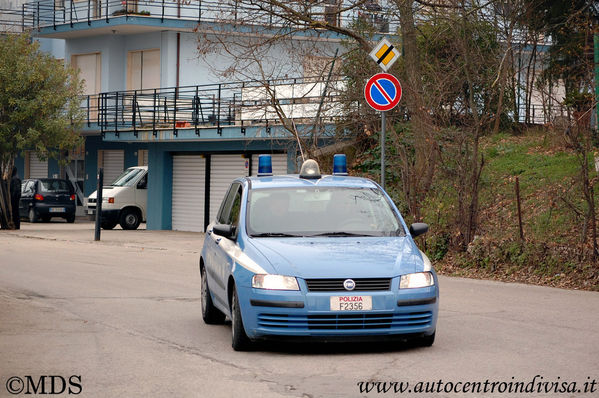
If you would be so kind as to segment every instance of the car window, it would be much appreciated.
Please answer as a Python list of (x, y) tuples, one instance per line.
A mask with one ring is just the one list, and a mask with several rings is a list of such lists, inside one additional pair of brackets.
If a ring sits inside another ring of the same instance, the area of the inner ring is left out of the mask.
[(137, 188), (140, 189), (147, 189), (147, 174), (145, 174), (140, 180), (137, 185)]
[[(232, 218), (232, 207), (238, 195), (241, 195), (241, 188), (239, 183), (233, 183), (230, 187), (221, 205), (217, 218), (217, 222), (221, 224), (231, 224)], [(240, 203), (240, 198), (239, 203), (237, 205), (239, 209)]]
[(238, 227), (241, 204), (241, 196), (242, 191), (241, 189), (237, 189), (232, 204), (229, 216), (228, 224), (230, 224), (236, 227)]
[(145, 169), (134, 168), (130, 168), (126, 170), (109, 185), (114, 186), (132, 186), (139, 176), (143, 173), (145, 173)]
[(66, 180), (51, 179), (47, 180), (40, 180), (40, 191), (47, 193), (56, 193), (60, 192), (62, 193), (66, 193), (70, 192), (70, 188), (69, 184)]
[(34, 190), (34, 187), (35, 181), (29, 180), (22, 184), (22, 193), (25, 194), (32, 194)]
[(296, 236), (334, 235), (397, 236), (405, 234), (399, 219), (381, 190), (377, 188), (344, 188), (340, 187), (328, 188), (315, 187), (311, 188), (302, 187), (300, 188), (280, 188), (252, 190), (249, 198), (247, 227), (249, 235), (282, 234)]

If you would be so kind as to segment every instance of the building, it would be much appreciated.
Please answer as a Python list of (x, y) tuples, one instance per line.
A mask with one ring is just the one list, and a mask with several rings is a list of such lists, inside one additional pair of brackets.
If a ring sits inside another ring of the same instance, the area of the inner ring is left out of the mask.
[[(86, 113), (85, 125), (81, 132), (86, 144), (69, 152), (70, 165), (61, 168), (56, 161), (41, 162), (32, 152), (16, 160), (25, 177), (69, 177), (79, 188), (79, 204), (96, 189), (96, 176), (100, 166), (104, 169), (105, 182), (110, 182), (126, 168), (136, 165), (149, 165), (147, 229), (204, 230), (205, 225), (189, 225), (190, 213), (214, 216), (232, 178), (256, 173), (257, 154), (269, 153), (274, 157), (275, 173), (296, 172), (298, 149), (296, 138), (281, 121), (281, 112), (299, 134), (318, 134), (318, 142), (324, 142), (335, 133), (335, 119), (341, 112), (335, 98), (343, 83), (328, 78), (324, 64), (341, 47), (342, 35), (311, 28), (293, 26), (252, 4), (239, 1), (208, 2), (200, 0), (169, 1), (111, 0), (41, 0), (16, 4), (21, 30), (28, 31), (58, 58), (80, 70), (80, 77), (85, 80), (85, 94), (81, 105)], [(339, 14), (340, 3), (330, 0), (319, 6), (306, 5), (305, 12), (314, 12), (329, 23), (344, 25), (361, 18), (375, 24), (381, 32), (391, 29), (381, 7), (374, 6)], [(232, 46), (249, 46), (260, 38), (287, 37), (252, 53), (245, 64), (228, 49)], [(234, 65), (245, 78), (225, 82), (222, 72)], [(261, 69), (250, 61), (252, 56), (261, 62)], [(314, 77), (315, 70), (321, 72), (319, 78)]]

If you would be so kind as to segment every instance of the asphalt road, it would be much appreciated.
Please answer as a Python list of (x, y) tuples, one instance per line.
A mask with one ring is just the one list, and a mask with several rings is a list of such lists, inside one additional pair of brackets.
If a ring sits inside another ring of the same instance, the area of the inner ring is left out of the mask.
[[(37, 380), (42, 376), (62, 376), (68, 382), (70, 376), (80, 376), (80, 387), (69, 385), (78, 396), (93, 397), (323, 397), (400, 396), (441, 397), (471, 396), (584, 397), (599, 396), (599, 385), (593, 393), (584, 393), (585, 382), (599, 381), (599, 293), (572, 291), (514, 284), (440, 277), (441, 301), (436, 343), (430, 348), (415, 348), (408, 345), (338, 344), (260, 345), (255, 352), (237, 353), (230, 348), (230, 325), (204, 326), (200, 316), (198, 260), (202, 234), (155, 231), (104, 231), (102, 242), (94, 242), (91, 223), (23, 224), (21, 232), (0, 232), (0, 396), (10, 396), (6, 385), (12, 376)], [(573, 393), (538, 393), (539, 384), (534, 384), (535, 393), (443, 393), (450, 383), (483, 382), (529, 383), (533, 382), (578, 382)], [(360, 392), (360, 381), (407, 382), (412, 389), (420, 382), (430, 382), (443, 392), (415, 394), (389, 392), (384, 394)]]

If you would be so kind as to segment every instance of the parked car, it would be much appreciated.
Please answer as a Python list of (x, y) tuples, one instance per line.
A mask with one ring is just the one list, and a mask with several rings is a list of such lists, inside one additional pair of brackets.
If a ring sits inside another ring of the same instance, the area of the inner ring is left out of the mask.
[(71, 223), (75, 222), (76, 204), (74, 190), (70, 182), (64, 179), (60, 179), (41, 178), (39, 179), (27, 179), (22, 182), (21, 197), (19, 204), (19, 216), (28, 218), (30, 222), (47, 221), (54, 217), (60, 217)]
[[(132, 230), (137, 229), (140, 223), (146, 221), (147, 187), (147, 176), (148, 170), (147, 166), (135, 166), (127, 169), (109, 185), (104, 185), (102, 194), (103, 198), (101, 227), (105, 229), (113, 229), (118, 223), (124, 230)], [(87, 210), (88, 214), (91, 218), (95, 219), (97, 201), (97, 191), (94, 191), (89, 197), (87, 201)]]
[(273, 176), (267, 156), (264, 161), (260, 156), (258, 177), (242, 177), (233, 181), (220, 207), (217, 217), (207, 228), (200, 259), (202, 317), (205, 323), (219, 323), (230, 317), (232, 325), (232, 345), (235, 350), (244, 350), (255, 340), (275, 338), (280, 339), (362, 340), (413, 339), (426, 346), (432, 345), (435, 339), (439, 294), (437, 276), (428, 258), (416, 245), (413, 238), (428, 231), (428, 224), (416, 223), (408, 227), (390, 198), (378, 184), (368, 179), (347, 176), (345, 163), (341, 161), (333, 175), (321, 175), (317, 163), (311, 159), (305, 162), (299, 175)]

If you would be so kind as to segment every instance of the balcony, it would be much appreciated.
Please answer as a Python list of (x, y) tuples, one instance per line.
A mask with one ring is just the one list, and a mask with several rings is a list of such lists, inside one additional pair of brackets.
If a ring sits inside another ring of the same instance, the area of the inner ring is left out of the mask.
[(289, 137), (289, 133), (282, 123), (282, 116), (288, 127), (293, 126), (298, 132), (311, 131), (316, 127), (321, 131), (334, 132), (335, 123), (344, 113), (340, 98), (346, 84), (342, 80), (326, 81), (314, 79), (284, 79), (265, 82), (246, 82), (108, 92), (87, 96), (82, 99), (82, 108), (86, 111), (85, 131), (101, 133), (105, 140), (118, 141), (146, 141), (275, 138)]
[[(294, 24), (270, 10), (265, 10), (261, 2), (234, 0), (213, 1), (191, 0), (41, 0), (24, 4), (20, 12), (21, 31), (34, 30), (37, 36), (63, 38), (110, 33), (117, 26), (128, 26), (121, 32), (136, 33), (152, 30), (168, 30), (191, 31), (195, 29), (206, 31), (231, 31), (250, 33), (275, 34), (287, 29), (301, 35), (321, 35), (337, 37), (336, 33), (321, 31)], [(366, 6), (339, 13), (337, 6), (296, 2), (288, 4), (303, 4), (300, 12), (312, 15), (316, 19), (337, 26), (348, 26), (358, 19), (369, 23), (380, 33), (394, 32), (397, 28), (397, 24), (389, 24), (389, 13), (377, 5), (373, 7), (371, 2)]]

